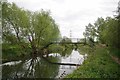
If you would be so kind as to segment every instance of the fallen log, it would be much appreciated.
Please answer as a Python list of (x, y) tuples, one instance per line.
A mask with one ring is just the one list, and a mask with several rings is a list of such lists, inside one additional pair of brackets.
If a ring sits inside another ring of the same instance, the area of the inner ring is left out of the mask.
[(80, 66), (80, 64), (67, 63), (60, 63), (52, 62), (46, 58), (44, 57), (42, 57), (43, 59), (52, 64), (61, 65), (65, 65), (76, 66)]

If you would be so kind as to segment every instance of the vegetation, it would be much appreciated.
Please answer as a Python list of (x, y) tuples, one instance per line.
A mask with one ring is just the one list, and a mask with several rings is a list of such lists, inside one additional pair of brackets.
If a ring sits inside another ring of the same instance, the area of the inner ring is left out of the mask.
[[(10, 47), (9, 48), (8, 48), (4, 47), (3, 48), (3, 57), (5, 53), (12, 53), (8, 51), (10, 50), (8, 49), (11, 47), (18, 48), (19, 48), (19, 54), (23, 54), (28, 53), (27, 49), (29, 48), (32, 51), (29, 51), (29, 53), (31, 52), (33, 54), (40, 53), (41, 48), (50, 43), (50, 41), (54, 41), (55, 40), (59, 37), (60, 37), (60, 32), (57, 25), (54, 20), (50, 15), (50, 11), (46, 11), (42, 10), (38, 12), (31, 12), (22, 8), (20, 8), (14, 3), (11, 4), (6, 2), (2, 2), (2, 29), (3, 37), (2, 35), (3, 40), (2, 45), (7, 44), (6, 46)], [(16, 52), (12, 52), (14, 53), (16, 53)], [(15, 51), (15, 49), (13, 50)]]
[(80, 48), (81, 51), (85, 53), (88, 53), (89, 52), (89, 57), (88, 58), (83, 64), (84, 65), (82, 65), (76, 70), (71, 74), (65, 77), (68, 78), (118, 78), (120, 77), (120, 73), (119, 68), (120, 70), (120, 65), (116, 63), (111, 59), (110, 55), (111, 54), (106, 52), (108, 52), (107, 48), (103, 48), (102, 46), (97, 46), (95, 51), (94, 52), (90, 52), (89, 51), (90, 49), (90, 47), (88, 46), (84, 46), (84, 48)]
[[(30, 64), (28, 65), (27, 63), (26, 65), (27, 61), (24, 61), (20, 63), (15, 65), (7, 66), (8, 65), (3, 66), (2, 71), (2, 79), (10, 79), (25, 78), (53, 78), (57, 76), (57, 73), (59, 69), (59, 66), (57, 65), (49, 65), (51, 64), (45, 61), (46, 60), (41, 60), (39, 58), (30, 60), (29, 61)], [(53, 59), (51, 61), (57, 62), (58, 60), (58, 58), (54, 58), (56, 57), (52, 58), (49, 59)], [(23, 66), (27, 66), (28, 67), (23, 67)]]
[[(12, 3), (2, 2), (2, 35), (3, 33), (2, 40), (3, 38), (2, 45), (2, 58), (3, 62), (13, 60), (18, 60), (22, 57), (23, 59), (25, 54), (29, 57), (28, 55), (32, 54), (43, 54), (41, 53), (45, 51), (40, 51), (45, 49), (43, 49), (46, 45), (47, 47), (45, 54), (47, 51), (51, 53), (60, 53), (62, 57), (64, 56), (68, 56), (72, 53), (72, 48), (74, 48), (79, 51), (83, 53), (87, 53), (88, 55), (88, 59), (76, 70), (71, 74), (65, 77), (68, 78), (120, 78), (120, 62), (115, 59), (120, 59), (120, 35), (120, 1), (119, 3), (117, 13), (119, 14), (114, 17), (99, 18), (94, 22), (96, 23), (89, 23), (86, 27), (85, 31), (83, 34), (85, 38), (81, 40), (84, 41), (84, 45), (78, 44), (73, 45), (71, 44), (65, 44), (73, 41), (65, 36), (60, 42), (63, 43), (59, 45), (57, 44), (52, 44), (52, 42), (54, 42), (60, 38), (61, 37), (60, 32), (58, 26), (50, 14), (50, 11), (44, 11), (44, 10), (33, 12), (20, 8), (14, 3)], [(44, 69), (44, 64), (42, 65), (40, 64), (45, 62), (41, 59), (40, 63), (38, 60), (37, 66), (35, 66), (35, 69), (39, 69), (40, 71), (35, 70), (36, 72), (35, 76), (38, 76), (43, 77), (44, 75), (48, 77), (52, 76), (55, 77), (58, 70), (58, 66), (54, 66), (54, 68), (51, 64), (51, 67), (47, 66)], [(50, 57), (48, 58), (52, 60), (50, 61), (57, 62), (59, 58), (54, 58)], [(32, 60), (30, 66), (33, 66), (34, 66), (34, 65), (36, 61)], [(26, 69), (27, 73), (28, 73), (30, 69), (30, 68)], [(15, 72), (10, 70), (9, 73), (12, 76), (11, 72)], [(50, 73), (55, 70), (55, 74)], [(40, 74), (41, 71), (47, 73)], [(7, 67), (8, 66), (4, 66), (4, 71)], [(21, 67), (18, 63), (17, 67)], [(2, 75), (6, 75), (6, 71), (5, 73)], [(22, 71), (25, 72), (24, 68)], [(27, 74), (24, 76), (27, 77)], [(11, 69), (15, 69), (13, 68), (11, 67)], [(37, 57), (36, 60), (38, 59)], [(42, 68), (39, 67), (41, 66)], [(45, 74), (48, 73), (47, 75)]]
[(57, 44), (53, 44), (48, 47), (48, 48), (51, 53), (61, 53), (65, 48), (65, 47)]
[(110, 48), (111, 50), (111, 48), (120, 49), (120, 43), (119, 39), (120, 41), (120, 35), (119, 37), (120, 33), (120, 26), (119, 28), (120, 24), (120, 16), (119, 18), (120, 14), (120, 3), (118, 6), (118, 11), (117, 9), (118, 14), (117, 16), (113, 18), (109, 17), (108, 17), (105, 19), (101, 18), (103, 17), (97, 19), (94, 24), (89, 23), (88, 26), (86, 26), (85, 32), (83, 34), (85, 38), (85, 42), (91, 45), (91, 44), (95, 42), (99, 43), (104, 44)]
[(101, 18), (103, 17), (97, 19), (94, 24), (89, 23), (88, 26), (86, 26), (85, 32), (83, 34), (85, 38), (84, 39), (86, 44), (89, 44), (87, 45), (83, 45), (85, 46), (79, 45), (79, 51), (83, 53), (87, 53), (89, 57), (88, 58), (80, 67), (71, 74), (65, 77), (68, 78), (120, 78), (120, 60), (119, 62), (120, 56), (120, 41), (119, 43), (120, 37), (120, 5), (120, 1), (118, 7), (117, 13), (118, 11), (118, 15), (113, 18), (109, 17), (108, 17), (105, 19)]

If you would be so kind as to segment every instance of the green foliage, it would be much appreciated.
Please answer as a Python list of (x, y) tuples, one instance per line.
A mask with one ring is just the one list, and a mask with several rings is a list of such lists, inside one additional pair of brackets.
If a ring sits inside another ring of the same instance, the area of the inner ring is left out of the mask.
[(57, 44), (53, 44), (49, 46), (48, 49), (50, 52), (51, 53), (58, 53), (62, 56), (65, 57), (70, 55), (72, 51), (73, 46), (68, 44), (64, 45)]
[(95, 22), (94, 24), (95, 28), (95, 31), (97, 35), (96, 35), (98, 43), (99, 42), (104, 43), (103, 39), (102, 38), (102, 32), (105, 28), (106, 24), (105, 26), (105, 20), (101, 17), (102, 18), (98, 18)]
[(110, 54), (114, 56), (119, 58), (120, 60), (120, 49), (116, 48), (110, 47), (108, 49)]
[(51, 53), (62, 53), (63, 49), (64, 51), (64, 46), (62, 46), (58, 44), (53, 44), (48, 47), (48, 48)]
[(107, 54), (107, 49), (105, 48), (97, 47), (95, 51), (90, 54), (89, 53), (89, 58), (82, 64), (84, 65), (82, 65), (76, 70), (71, 74), (65, 77), (68, 78), (120, 78), (120, 73), (119, 68), (120, 70), (120, 65), (114, 62), (111, 58), (109, 54)]
[(4, 44), (2, 47), (2, 53), (3, 51), (2, 56), (2, 62), (8, 61), (9, 60), (10, 61), (14, 59), (15, 61), (16, 59), (20, 54), (20, 52), (18, 51), (20, 51), (18, 46), (17, 45), (13, 46), (13, 45)]
[[(120, 40), (119, 42), (120, 38), (120, 35), (119, 37), (120, 33), (120, 26), (119, 28), (120, 24), (120, 19), (119, 18), (115, 18), (108, 17), (106, 18), (107, 19), (99, 18), (95, 21), (94, 25), (92, 25), (89, 23), (87, 27), (86, 25), (86, 29), (84, 33), (83, 33), (85, 37), (85, 39), (89, 40), (87, 42), (91, 45), (94, 40), (97, 39), (95, 40), (99, 43), (105, 44), (109, 47), (116, 48), (116, 49), (120, 49)], [(94, 33), (94, 37), (92, 37), (93, 35)]]
[[(22, 48), (18, 45), (16, 44), (10, 44), (6, 43), (8, 44), (3, 43), (2, 46), (2, 61), (3, 63), (7, 61), (10, 61), (17, 60), (21, 59), (22, 56), (22, 60), (24, 56), (25, 57), (24, 55), (27, 55), (27, 54), (32, 52), (30, 48), (28, 47), (30, 46), (26, 47), (25, 51), (24, 49), (20, 49)], [(27, 45), (29, 44), (25, 44), (23, 45)], [(24, 53), (20, 53), (23, 52), (24, 51)], [(26, 56), (28, 57), (30, 56)]]
[(65, 47), (65, 49), (73, 47), (70, 45), (72, 44), (65, 44), (73, 41), (70, 40), (72, 39), (67, 38), (69, 37), (64, 36), (61, 41), (60, 40), (61, 45)]
[(71, 39), (67, 38), (69, 37), (64, 36), (61, 41), (61, 43), (70, 42), (71, 42)]
[(85, 38), (85, 44), (87, 44), (87, 43), (91, 45), (91, 39), (94, 44), (96, 34), (95, 30), (95, 26), (90, 23), (89, 22), (88, 26), (84, 26), (86, 27), (85, 32), (83, 32), (83, 34)]
[[(20, 8), (14, 3), (11, 4), (6, 2), (3, 2), (2, 5), (2, 14), (3, 18), (2, 21), (3, 25), (2, 23), (3, 33), (3, 43), (14, 44), (16, 44), (20, 46), (20, 48), (24, 50), (23, 54), (24, 53), (26, 49), (30, 44), (31, 50), (32, 48), (33, 53), (38, 52), (38, 50), (39, 50), (43, 47), (48, 44), (52, 41), (56, 40), (59, 36), (60, 38), (60, 32), (58, 28), (58, 26), (55, 22), (53, 18), (51, 17), (50, 12), (51, 11), (46, 11), (42, 10), (39, 12), (31, 12), (27, 10), (25, 10), (21, 8)], [(27, 43), (29, 45), (24, 45)]]
[(70, 56), (70, 55), (72, 52), (71, 46), (70, 45), (67, 49), (66, 47), (62, 53), (60, 53), (62, 57), (66, 57)]
[(119, 19), (120, 21), (120, 0), (118, 3), (117, 12), (117, 17), (116, 15), (117, 19)]
[(102, 37), (106, 44), (107, 44), (111, 47), (120, 48), (120, 45), (119, 47), (120, 43), (119, 41), (120, 37), (119, 38), (120, 32), (119, 31), (120, 29), (118, 25), (118, 20), (111, 18), (107, 18), (106, 21), (106, 26), (104, 30), (103, 30), (101, 34), (104, 35)]
[(119, 22), (120, 23), (118, 19), (109, 17), (105, 18), (107, 19), (99, 18), (97, 20), (96, 22), (95, 20), (94, 27), (90, 24), (87, 26), (86, 25), (86, 29), (84, 33), (85, 39), (87, 35), (87, 39), (90, 39), (88, 40), (93, 39), (94, 41), (94, 38), (92, 38), (94, 32), (94, 37), (96, 37), (96, 39), (99, 43), (103, 43), (109, 45), (111, 47), (113, 47), (120, 48), (120, 41), (119, 43), (120, 37), (119, 38), (120, 32), (119, 31), (120, 29), (119, 24), (120, 26)]
[[(116, 58), (120, 58), (120, 40), (119, 42), (120, 38), (120, 19), (119, 12), (120, 3), (119, 1), (118, 8), (118, 13), (117, 17), (112, 18), (110, 17), (105, 18), (107, 19), (99, 18), (95, 21), (95, 22), (93, 26), (94, 26), (93, 28), (89, 27), (93, 25), (89, 24), (86, 28), (85, 32), (83, 33), (85, 37), (85, 39), (87, 38), (88, 40), (88, 37), (90, 41), (94, 38), (90, 37), (93, 36), (92, 31), (91, 33), (91, 29), (95, 34), (96, 41), (99, 43), (106, 44), (106, 45), (108, 49), (105, 48), (105, 46), (98, 47), (94, 47), (97, 49), (95, 50), (93, 50), (95, 51), (91, 53), (89, 50), (91, 50), (88, 47), (84, 46), (84, 48), (80, 48), (82, 47), (78, 48), (83, 50), (80, 50), (87, 53), (89, 53), (89, 57), (87, 61), (85, 61), (84, 65), (80, 66), (80, 68), (76, 70), (73, 74), (67, 76), (70, 78), (70, 77), (75, 78), (84, 78), (82, 77), (87, 78), (120, 78), (120, 73), (119, 68), (120, 70), (120, 65), (116, 63), (111, 59), (110, 55), (114, 55)], [(109, 55), (108, 53), (109, 51)], [(101, 48), (102, 47), (104, 48)]]

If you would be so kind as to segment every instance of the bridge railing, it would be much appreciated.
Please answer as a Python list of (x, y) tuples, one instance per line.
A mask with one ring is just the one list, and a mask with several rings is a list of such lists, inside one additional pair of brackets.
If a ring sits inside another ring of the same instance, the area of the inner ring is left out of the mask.
[[(59, 39), (56, 39), (50, 42), (53, 43), (83, 43), (84, 41), (80, 38), (66, 38), (68, 39), (61, 38), (57, 38)], [(67, 41), (67, 40), (71, 40), (72, 41)], [(64, 40), (64, 41), (61, 40), (65, 39)]]

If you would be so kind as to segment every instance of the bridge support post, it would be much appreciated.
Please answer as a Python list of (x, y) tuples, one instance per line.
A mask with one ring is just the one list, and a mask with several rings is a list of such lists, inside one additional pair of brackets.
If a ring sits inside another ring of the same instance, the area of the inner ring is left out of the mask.
[(75, 45), (75, 49), (76, 51), (78, 47), (77, 44), (73, 44)]

